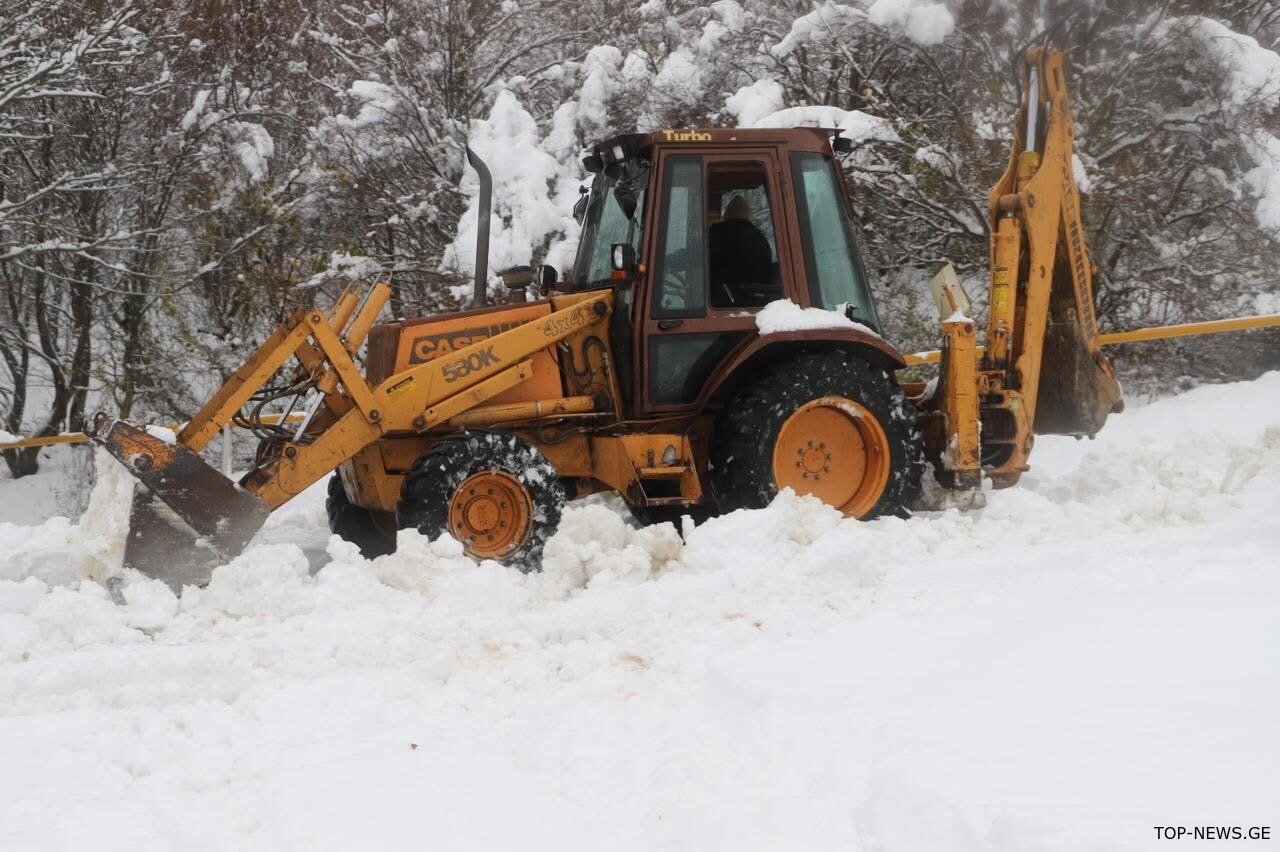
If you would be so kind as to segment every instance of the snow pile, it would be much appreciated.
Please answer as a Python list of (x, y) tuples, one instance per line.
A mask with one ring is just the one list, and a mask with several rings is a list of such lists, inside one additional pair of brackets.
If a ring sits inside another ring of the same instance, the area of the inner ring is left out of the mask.
[[(1233, 31), (1219, 21), (1207, 17), (1191, 16), (1169, 20), (1162, 25), (1164, 32), (1175, 26), (1188, 26), (1211, 53), (1219, 59), (1230, 74), (1229, 96), (1231, 105), (1236, 109), (1253, 108), (1270, 111), (1280, 105), (1280, 53), (1261, 46), (1256, 39)], [(1257, 166), (1245, 173), (1245, 181), (1258, 198), (1255, 216), (1262, 227), (1280, 229), (1280, 137), (1259, 129), (1245, 142)]]
[[(989, 494), (986, 509), (855, 523), (814, 500), (784, 493), (767, 510), (735, 513), (677, 533), (668, 524), (637, 531), (604, 505), (572, 506), (547, 548), (543, 573), (530, 575), (465, 557), (456, 542), (401, 532), (398, 553), (370, 561), (324, 531), (321, 487), (275, 514), (250, 550), (178, 599), (158, 582), (124, 576), (120, 606), (98, 584), (40, 574), (0, 585), (0, 846), (20, 848), (726, 848), (1048, 850), (1161, 848), (1150, 829), (1186, 813), (1211, 824), (1266, 825), (1280, 773), (1274, 709), (1280, 702), (1280, 583), (1272, 559), (1280, 543), (1280, 372), (1251, 383), (1204, 388), (1113, 417), (1095, 442), (1041, 437), (1022, 484)], [(21, 530), (52, 548), (82, 534), (59, 519)]]
[[(830, 106), (799, 106), (779, 110), (756, 120), (752, 126), (783, 128), (804, 126), (840, 129), (842, 136), (858, 144), (869, 141), (900, 142), (900, 138), (885, 119), (856, 110), (845, 110)], [(740, 101), (741, 107), (749, 112), (759, 111), (761, 105), (745, 99)], [(740, 90), (740, 94), (747, 90)]]
[(620, 50), (610, 45), (599, 45), (592, 48), (583, 60), (580, 68), (581, 82), (574, 99), (561, 104), (553, 115), (552, 128), (546, 140), (546, 149), (562, 162), (570, 162), (579, 154), (580, 138), (595, 141), (608, 133), (608, 105), (625, 81), (622, 71), (624, 58)]
[(175, 445), (177, 442), (177, 436), (174, 430), (168, 427), (153, 424), (149, 424), (144, 427), (147, 434), (160, 440), (169, 445)]
[(389, 119), (407, 111), (409, 107), (395, 90), (383, 83), (367, 80), (355, 80), (350, 85), (346, 95), (358, 105), (356, 116), (350, 118), (340, 115), (333, 117), (335, 123), (350, 130), (360, 130), (381, 125)]
[(736, 119), (737, 125), (745, 127), (752, 127), (783, 108), (785, 93), (780, 83), (771, 79), (761, 79), (741, 88), (725, 100), (725, 107)]
[(1257, 166), (1246, 173), (1245, 180), (1259, 199), (1255, 211), (1258, 223), (1264, 227), (1280, 229), (1280, 138), (1265, 132), (1259, 132), (1250, 141), (1249, 148)]
[(697, 50), (700, 55), (713, 56), (720, 50), (722, 41), (732, 33), (740, 32), (746, 24), (746, 15), (741, 5), (735, 0), (715, 0), (709, 7), (712, 15), (703, 25), (702, 32), (697, 43)]
[[(487, 120), (473, 122), (468, 143), (490, 169), (493, 181), (493, 203), (488, 260), (491, 280), (497, 280), (497, 271), (511, 266), (530, 263), (532, 251), (557, 235), (577, 230), (571, 214), (572, 202), (563, 200), (576, 198), (578, 182), (575, 176), (566, 174), (554, 156), (543, 150), (536, 123), (511, 92), (503, 91), (498, 94)], [(472, 198), (460, 221), (456, 237), (444, 254), (443, 267), (466, 273), (473, 273), (478, 232), (479, 178), (469, 166), (460, 188)]]
[(802, 308), (787, 298), (771, 302), (756, 314), (756, 324), (760, 335), (766, 335), (798, 331), (832, 329), (852, 329), (871, 335), (877, 335), (874, 331), (863, 324), (851, 320), (843, 310), (832, 311), (814, 307)]
[(1184, 22), (1190, 25), (1203, 42), (1228, 68), (1232, 76), (1231, 97), (1234, 104), (1240, 106), (1255, 100), (1273, 107), (1280, 99), (1280, 54), (1261, 46), (1256, 39), (1232, 30), (1217, 20), (1204, 17), (1189, 17), (1171, 21), (1168, 27)]
[[(229, 191), (246, 182), (250, 184), (265, 181), (269, 175), (268, 162), (275, 153), (274, 141), (266, 127), (260, 124), (236, 119), (231, 117), (247, 105), (232, 106), (228, 103), (229, 93), (224, 88), (199, 90), (194, 96), (191, 107), (187, 110), (180, 121), (180, 128), (185, 134), (205, 135), (211, 139), (217, 136), (228, 147), (243, 170), (243, 175), (223, 174), (228, 182), (223, 191)], [(238, 96), (252, 100), (251, 93), (240, 92)]]
[(261, 125), (245, 122), (228, 122), (225, 130), (234, 152), (250, 183), (263, 182), (268, 176), (268, 162), (274, 154), (274, 141), (266, 129)]
[(786, 36), (769, 50), (772, 55), (781, 59), (808, 43), (830, 39), (838, 39), (845, 28), (867, 22), (903, 34), (913, 41), (926, 46), (941, 43), (954, 29), (954, 18), (943, 3), (920, 0), (875, 0), (867, 11), (855, 7), (826, 0), (812, 11), (794, 20)]
[(189, 131), (196, 127), (200, 124), (200, 118), (205, 108), (210, 94), (210, 90), (200, 90), (196, 94), (193, 100), (193, 104), (184, 115), (180, 123), (181, 128), (185, 132)]
[(564, 590), (579, 588), (591, 583), (638, 582), (650, 579), (680, 556), (682, 542), (674, 527), (667, 523), (637, 530), (631, 527), (615, 512), (602, 505), (588, 505), (566, 515), (556, 535), (549, 541), (545, 551), (543, 573)]
[[(134, 480), (121, 465), (104, 450), (98, 448), (95, 452), (96, 483), (89, 497), (89, 503), (81, 523), (75, 526), (65, 517), (52, 517), (38, 527), (0, 522), (0, 581), (13, 581), (33, 577), (50, 583), (63, 584), (86, 578), (101, 582), (118, 574), (121, 570), (134, 484)], [(20, 479), (17, 483), (5, 483), (7, 492), (22, 493), (25, 483)]]
[(96, 480), (78, 530), (78, 534), (72, 541), (68, 561), (75, 571), (76, 576), (102, 582), (119, 574), (123, 567), (124, 548), (128, 532), (135, 480), (120, 462), (103, 449), (95, 448)]
[(795, 19), (785, 37), (769, 50), (772, 55), (781, 59), (793, 53), (796, 49), (814, 41), (837, 36), (839, 31), (849, 26), (865, 21), (868, 17), (863, 10), (844, 4), (839, 4), (826, 0), (812, 11)]
[[(705, 84), (697, 55), (691, 50), (681, 47), (670, 52), (663, 60), (653, 80), (653, 87), (662, 92), (665, 100), (671, 103), (692, 107), (696, 105), (703, 92)], [(642, 117), (639, 122), (641, 126), (653, 126), (657, 121), (656, 117), (647, 118)]]
[[(65, 517), (55, 516), (36, 527), (0, 521), (0, 581), (20, 581), (30, 577), (53, 583), (68, 583), (81, 579), (68, 557), (74, 541), (78, 539), (78, 529)], [(4, 517), (13, 517), (17, 513), (12, 513), (6, 509)], [(16, 489), (6, 488), (6, 493)]]
[(385, 271), (378, 261), (366, 256), (354, 255), (341, 251), (335, 251), (330, 253), (324, 270), (314, 274), (297, 286), (301, 288), (321, 286), (333, 280), (344, 282), (360, 282), (367, 283), (385, 278)]
[(876, 0), (868, 10), (868, 18), (873, 23), (886, 28), (899, 29), (913, 41), (925, 46), (939, 44), (950, 34), (954, 26), (954, 17), (941, 2), (921, 2), (917, 0)]

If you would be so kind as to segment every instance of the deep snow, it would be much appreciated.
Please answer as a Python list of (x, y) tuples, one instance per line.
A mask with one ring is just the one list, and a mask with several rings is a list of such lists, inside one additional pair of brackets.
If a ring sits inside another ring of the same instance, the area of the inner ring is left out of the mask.
[(1203, 388), (1115, 416), (1096, 442), (1042, 438), (1019, 487), (989, 494), (986, 509), (858, 523), (786, 494), (766, 511), (737, 513), (688, 531), (685, 543), (669, 525), (637, 531), (601, 504), (570, 510), (538, 576), (469, 561), (454, 543), (403, 535), (400, 553), (370, 563), (336, 540), (313, 575), (307, 558), (326, 546), (320, 489), (275, 514), (253, 548), (179, 601), (159, 583), (127, 580), (121, 607), (97, 584), (73, 580), (74, 552), (96, 552), (91, 528), (55, 518), (37, 527), (0, 524), (0, 849), (758, 848), (876, 850), (1078, 850), (1167, 848), (1154, 825), (1278, 825), (1280, 681), (1280, 372), (1249, 383)]

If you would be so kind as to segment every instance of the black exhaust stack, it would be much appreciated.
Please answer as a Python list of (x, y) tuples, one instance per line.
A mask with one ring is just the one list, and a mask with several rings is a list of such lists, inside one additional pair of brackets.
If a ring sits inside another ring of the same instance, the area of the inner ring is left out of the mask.
[(477, 173), (480, 183), (477, 237), (473, 299), (474, 307), (481, 307), (487, 305), (487, 269), (490, 234), (490, 221), (492, 205), (492, 176), (486, 164), (468, 145), (466, 149), (467, 160)]

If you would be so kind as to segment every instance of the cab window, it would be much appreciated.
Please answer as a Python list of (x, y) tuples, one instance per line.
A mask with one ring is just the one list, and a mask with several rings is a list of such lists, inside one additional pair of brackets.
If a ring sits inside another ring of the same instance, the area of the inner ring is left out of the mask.
[(757, 308), (783, 296), (778, 262), (777, 241), (764, 164), (757, 161), (740, 163), (713, 162), (708, 169), (708, 251), (712, 308), (720, 309)]
[[(629, 243), (639, 253), (649, 166), (647, 161), (627, 160), (620, 164), (612, 164), (598, 175), (593, 185), (583, 225), (578, 251), (570, 281), (572, 290), (609, 285), (611, 268), (610, 249), (614, 243)], [(634, 209), (629, 217), (627, 213), (630, 200), (634, 200)]]
[(797, 210), (811, 302), (815, 306), (832, 310), (843, 304), (850, 305), (854, 318), (876, 329), (879, 324), (868, 289), (864, 270), (857, 254), (849, 219), (838, 186), (833, 162), (829, 157), (814, 153), (795, 153), (791, 158)]
[(665, 212), (659, 231), (654, 282), (653, 317), (670, 318), (701, 316), (706, 312), (706, 290), (704, 274), (703, 229), (703, 188), (701, 158), (696, 156), (673, 156), (666, 160), (662, 192), (662, 208)]
[(652, 317), (657, 318), (686, 318), (706, 315), (708, 306), (716, 310), (753, 309), (783, 296), (779, 270), (776, 231), (764, 164), (758, 161), (738, 163), (713, 162), (704, 170), (700, 156), (674, 156), (667, 158), (662, 193), (664, 216), (660, 227)]

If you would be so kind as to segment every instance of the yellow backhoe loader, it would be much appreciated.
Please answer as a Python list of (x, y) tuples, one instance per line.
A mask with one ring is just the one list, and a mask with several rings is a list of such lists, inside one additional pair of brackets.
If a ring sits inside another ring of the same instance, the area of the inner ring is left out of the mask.
[[(1096, 325), (1088, 257), (1072, 168), (1073, 130), (1060, 53), (1031, 49), (1023, 59), (1023, 100), (1008, 168), (990, 195), (991, 275), (984, 350), (955, 281), (941, 280), (941, 349), (909, 360), (941, 362), (935, 389), (899, 384), (894, 375), (909, 361), (884, 339), (854, 235), (847, 191), (833, 155), (850, 144), (836, 132), (817, 129), (707, 129), (623, 135), (596, 145), (584, 163), (595, 178), (576, 212), (583, 232), (575, 264), (563, 277), (544, 267), (506, 271), (511, 303), (485, 306), (487, 240), (478, 245), (475, 310), (375, 325), (390, 292), (384, 283), (344, 292), (331, 309), (300, 310), (272, 334), (169, 444), (136, 423), (99, 416), (92, 436), (140, 480), (125, 561), (176, 586), (207, 580), (209, 569), (242, 549), (272, 511), (327, 476), (330, 528), (372, 555), (392, 551), (397, 528), (452, 534), (471, 554), (533, 569), (567, 499), (603, 490), (617, 491), (644, 522), (764, 506), (784, 487), (811, 494), (859, 519), (909, 512), (928, 469), (947, 487), (973, 492), (985, 475), (1002, 487), (1019, 479), (1038, 433), (1093, 435), (1122, 401)], [(200, 459), (199, 452), (232, 420), (262, 437), (255, 467), (234, 484)], [(764, 306), (783, 300), (831, 311), (829, 327), (762, 327), (756, 320)], [(482, 178), (481, 222), (487, 224), (488, 171), (473, 157)]]

